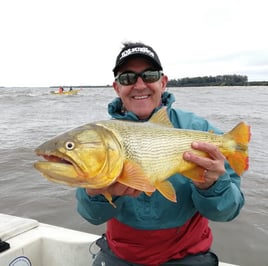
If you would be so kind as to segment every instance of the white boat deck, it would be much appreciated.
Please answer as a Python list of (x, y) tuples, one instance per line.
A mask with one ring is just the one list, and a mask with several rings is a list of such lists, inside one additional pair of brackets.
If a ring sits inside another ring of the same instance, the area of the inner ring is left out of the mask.
[[(89, 250), (90, 244), (100, 237), (97, 235), (77, 231), (51, 225), (40, 223), (35, 220), (23, 218), (2, 214), (0, 212), (0, 239), (9, 243), (10, 248), (0, 253), (0, 266), (13, 266), (17, 265), (30, 266), (77, 266), (92, 265), (92, 259)], [(221, 262), (219, 266), (234, 266), (236, 265)]]

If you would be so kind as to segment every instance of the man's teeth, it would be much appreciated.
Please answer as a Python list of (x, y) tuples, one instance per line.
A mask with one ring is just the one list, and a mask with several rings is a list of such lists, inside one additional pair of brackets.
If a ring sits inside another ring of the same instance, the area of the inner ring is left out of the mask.
[(134, 99), (144, 99), (148, 98), (147, 94), (146, 96), (134, 96)]

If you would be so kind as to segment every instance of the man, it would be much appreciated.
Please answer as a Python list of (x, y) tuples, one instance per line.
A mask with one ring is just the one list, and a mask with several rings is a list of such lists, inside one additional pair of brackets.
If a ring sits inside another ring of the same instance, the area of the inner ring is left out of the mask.
[[(184, 159), (192, 162), (205, 169), (205, 183), (194, 182), (178, 174), (172, 176), (168, 179), (173, 185), (180, 200), (176, 203), (171, 202), (166, 199), (157, 191), (150, 196), (142, 192), (119, 183), (115, 183), (104, 189), (85, 189), (81, 188), (77, 189), (78, 211), (85, 219), (94, 224), (99, 224), (107, 222), (107, 230), (105, 235), (96, 242), (101, 249), (92, 265), (98, 266), (157, 265), (218, 265), (217, 255), (210, 251), (212, 243), (212, 234), (208, 224), (208, 219), (216, 221), (230, 221), (237, 216), (244, 203), (244, 198), (240, 188), (240, 177), (234, 173), (217, 147), (209, 143), (191, 143), (193, 148), (208, 153), (208, 158), (201, 157), (189, 152), (184, 153)], [(163, 68), (156, 52), (149, 46), (142, 43), (126, 43), (116, 59), (116, 63), (113, 70), (115, 78), (113, 85), (118, 97), (111, 102), (108, 107), (109, 114), (116, 119), (140, 121), (147, 121), (151, 115), (165, 105), (171, 121), (176, 128), (192, 129), (222, 133), (204, 119), (192, 113), (170, 107), (174, 101), (174, 96), (166, 91), (167, 77), (163, 72)], [(106, 189), (113, 197), (113, 202), (117, 205), (116, 209), (101, 195)]]

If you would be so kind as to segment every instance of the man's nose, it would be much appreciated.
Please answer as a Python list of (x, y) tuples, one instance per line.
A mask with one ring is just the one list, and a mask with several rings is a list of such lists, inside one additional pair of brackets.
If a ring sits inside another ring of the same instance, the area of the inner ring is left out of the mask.
[(140, 76), (137, 78), (137, 80), (134, 87), (137, 89), (142, 89), (146, 87), (146, 84)]

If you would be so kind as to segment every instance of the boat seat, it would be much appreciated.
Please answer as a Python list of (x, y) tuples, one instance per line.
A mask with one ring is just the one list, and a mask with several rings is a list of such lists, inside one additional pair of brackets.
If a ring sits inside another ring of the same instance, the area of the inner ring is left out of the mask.
[(13, 237), (23, 233), (32, 229), (39, 226), (39, 222), (37, 220), (19, 217), (9, 215), (0, 213), (0, 240), (5, 241)]

